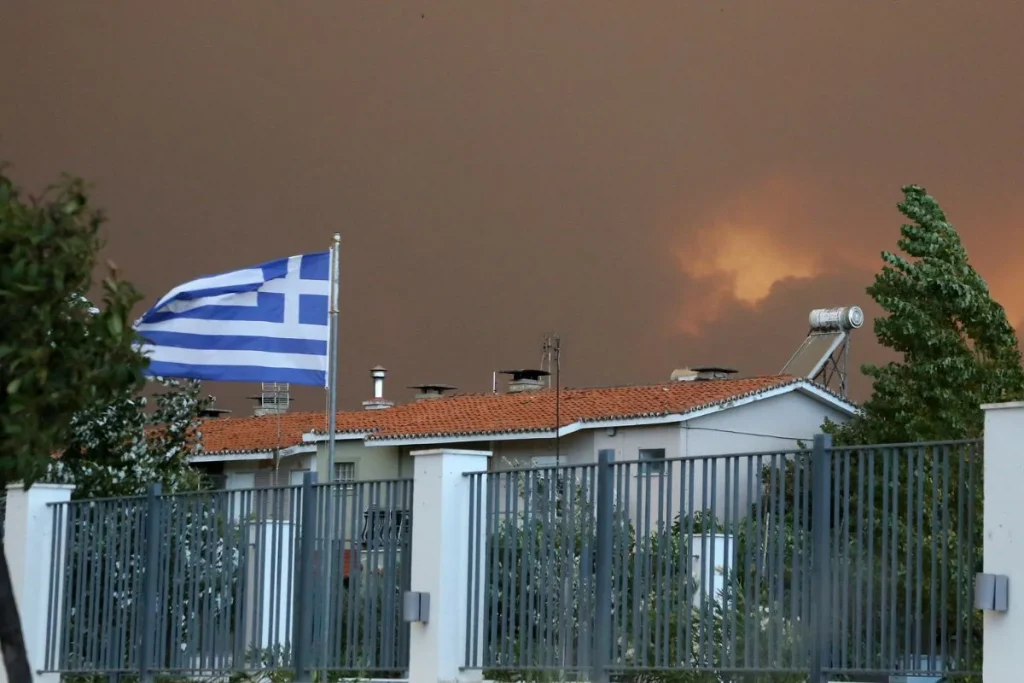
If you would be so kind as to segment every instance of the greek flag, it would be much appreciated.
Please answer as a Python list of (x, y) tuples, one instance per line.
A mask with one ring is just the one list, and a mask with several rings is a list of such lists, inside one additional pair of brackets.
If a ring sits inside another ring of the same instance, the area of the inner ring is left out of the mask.
[(147, 375), (217, 381), (272, 382), (326, 386), (329, 342), (328, 312), (331, 283), (331, 251), (274, 260), (251, 268), (200, 278), (174, 288), (136, 322), (136, 329), (142, 339), (141, 352), (150, 358)]

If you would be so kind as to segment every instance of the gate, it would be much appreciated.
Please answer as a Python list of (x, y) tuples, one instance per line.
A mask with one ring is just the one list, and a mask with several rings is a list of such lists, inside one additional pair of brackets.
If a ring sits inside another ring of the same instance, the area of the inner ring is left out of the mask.
[(598, 463), (471, 474), (471, 530), (469, 617), (465, 664), (495, 680), (525, 680), (546, 671), (575, 672), (595, 680), (750, 681), (890, 681), (896, 674), (913, 683), (980, 676), (981, 615), (973, 610), (973, 580), (981, 565), (982, 454), (980, 441), (832, 448), (828, 437), (817, 437), (812, 450), (613, 462), (610, 450), (601, 452)]
[(401, 619), (401, 595), (408, 587), (412, 480), (396, 480), (317, 485), (311, 479), (301, 486), (161, 495), (155, 489), (143, 497), (72, 501), (52, 506), (56, 554), (49, 581), (48, 637), (43, 671), (67, 674), (137, 674), (144, 679), (160, 674), (195, 676), (296, 669), (387, 677), (404, 676), (408, 660), (408, 629)]

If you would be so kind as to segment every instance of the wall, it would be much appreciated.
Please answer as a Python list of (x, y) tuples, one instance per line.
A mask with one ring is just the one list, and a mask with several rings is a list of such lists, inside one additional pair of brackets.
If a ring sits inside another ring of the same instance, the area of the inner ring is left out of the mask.
[[(236, 489), (243, 489), (263, 487), (274, 485), (279, 486), (298, 485), (302, 484), (302, 473), (311, 469), (313, 465), (313, 459), (311, 455), (301, 454), (296, 456), (285, 457), (281, 459), (277, 466), (277, 475), (273, 477), (274, 465), (273, 460), (237, 460), (224, 462), (223, 473), (227, 480), (227, 488)], [(261, 476), (257, 477), (257, 473), (265, 473)], [(269, 482), (264, 479), (270, 478)]]
[[(662, 475), (644, 476), (635, 465), (630, 474), (632, 484), (629, 507), (633, 520), (647, 520), (639, 511), (652, 509), (651, 519), (671, 522), (678, 514), (711, 509), (719, 519), (727, 521), (744, 515), (759, 494), (759, 477), (764, 468), (778, 464), (802, 446), (810, 449), (814, 434), (819, 433), (825, 418), (844, 423), (848, 418), (845, 414), (805, 394), (791, 392), (686, 421), (677, 426), (678, 456), (683, 459), (667, 465)], [(655, 447), (653, 438), (634, 439), (646, 447)], [(629, 458), (637, 458), (635, 448)]]
[(558, 465), (576, 465), (595, 462), (594, 437), (591, 430), (569, 435), (560, 439), (556, 450), (555, 439), (542, 439), (495, 441), (488, 443), (483, 450), (490, 450), (493, 454), (488, 465), (491, 470), (498, 470), (525, 467), (538, 467), (555, 466), (557, 459)]
[[(806, 394), (790, 392), (680, 423), (607, 429), (589, 429), (563, 437), (559, 446), (562, 465), (577, 465), (595, 462), (599, 449), (614, 449), (616, 461), (624, 464), (618, 468), (617, 494), (636, 524), (655, 530), (659, 522), (671, 523), (678, 514), (712, 508), (719, 519), (744, 515), (757, 494), (758, 474), (774, 461), (769, 457), (751, 454), (779, 453), (774, 462), (781, 463), (785, 452), (797, 451), (801, 442), (809, 448), (826, 417), (839, 423), (849, 419), (845, 414)], [(493, 451), (489, 470), (505, 470), (554, 464), (554, 439), (525, 439), (477, 444), (453, 444), (451, 447)], [(640, 449), (664, 448), (667, 461), (662, 474), (647, 474), (638, 462)], [(507, 504), (503, 481), (497, 493), (499, 511), (503, 512)]]
[[(399, 448), (390, 446), (374, 447), (367, 447), (361, 439), (336, 440), (335, 451), (335, 463), (351, 462), (355, 464), (355, 477), (357, 481), (384, 480), (400, 478)], [(317, 454), (317, 469), (319, 482), (328, 482), (328, 443), (319, 442)]]
[[(846, 414), (805, 394), (791, 392), (684, 422), (680, 427), (680, 454), (686, 459), (675, 464), (662, 479), (670, 481), (674, 500), (666, 501), (663, 515), (671, 519), (681, 512), (686, 513), (708, 509), (723, 521), (743, 516), (759, 495), (760, 474), (766, 467), (779, 465), (802, 447), (810, 448), (814, 434), (819, 433), (825, 418), (842, 423), (849, 419)], [(659, 502), (659, 485), (665, 485), (656, 478), (649, 500)]]
[(702, 417), (683, 423), (682, 455), (706, 455), (771, 451), (776, 449), (795, 450), (801, 440), (810, 448), (814, 434), (819, 433), (825, 418), (842, 423), (849, 419), (845, 414), (826, 404), (804, 394), (795, 391)]

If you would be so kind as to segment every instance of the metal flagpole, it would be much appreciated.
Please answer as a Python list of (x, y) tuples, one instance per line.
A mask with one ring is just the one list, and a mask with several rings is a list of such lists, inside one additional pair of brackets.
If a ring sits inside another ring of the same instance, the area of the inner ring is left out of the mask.
[(321, 667), (325, 674), (330, 667), (329, 657), (334, 613), (333, 601), (334, 597), (332, 572), (334, 548), (334, 499), (336, 494), (334, 478), (335, 468), (338, 356), (338, 325), (340, 278), (340, 234), (335, 232), (330, 252), (330, 267), (331, 289), (329, 304), (328, 339), (328, 372), (327, 377), (328, 399), (328, 419), (327, 492), (325, 528), (325, 584), (324, 617), (322, 622), (323, 641)]
[(329, 401), (328, 432), (328, 451), (329, 479), (333, 482), (335, 463), (337, 394), (338, 330), (340, 267), (340, 234), (335, 233), (333, 237), (333, 243), (331, 251), (331, 290), (329, 318), (329, 346), (328, 381)]

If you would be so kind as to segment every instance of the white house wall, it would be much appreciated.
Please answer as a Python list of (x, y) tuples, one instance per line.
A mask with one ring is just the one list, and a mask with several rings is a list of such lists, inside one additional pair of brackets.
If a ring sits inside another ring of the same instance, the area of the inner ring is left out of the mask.
[[(391, 446), (367, 447), (361, 439), (336, 440), (335, 449), (335, 463), (353, 463), (355, 467), (355, 477), (356, 481), (387, 480), (400, 478), (399, 448)], [(329, 482), (328, 470), (328, 443), (319, 441), (317, 455), (317, 469), (319, 482)]]
[[(676, 431), (679, 460), (667, 465), (663, 475), (642, 476), (639, 467), (630, 468), (631, 487), (628, 506), (632, 518), (639, 524), (646, 524), (648, 509), (653, 529), (659, 520), (671, 522), (681, 513), (709, 510), (721, 521), (746, 515), (752, 502), (757, 499), (761, 471), (803, 447), (809, 448), (826, 417), (841, 423), (849, 419), (845, 414), (805, 394), (792, 392), (687, 421), (672, 428)], [(645, 438), (643, 447), (660, 447)]]
[[(806, 394), (791, 392), (675, 424), (584, 430), (562, 438), (560, 446), (560, 465), (578, 465), (596, 462), (598, 450), (613, 449), (617, 463), (617, 497), (641, 532), (654, 532), (659, 523), (670, 524), (679, 514), (709, 509), (721, 520), (745, 516), (757, 493), (760, 470), (773, 462), (770, 456), (758, 457), (752, 454), (791, 453), (798, 449), (801, 442), (809, 448), (826, 417), (840, 423), (849, 419), (845, 414)], [(491, 469), (505, 470), (553, 464), (554, 444), (553, 439), (494, 442)], [(664, 449), (667, 462), (663, 475), (646, 475), (637, 462), (641, 449)], [(498, 494), (498, 510), (505, 513), (505, 481)], [(774, 462), (781, 462), (782, 454)]]
[(492, 454), (489, 470), (504, 470), (525, 467), (537, 467), (554, 466), (556, 462), (560, 465), (574, 465), (594, 462), (594, 437), (592, 431), (584, 431), (565, 436), (559, 440), (557, 451), (554, 439), (529, 439), (491, 442), (490, 447)]
[(231, 495), (232, 518), (237, 519), (246, 516), (272, 517), (276, 519), (291, 520), (293, 504), (290, 494), (287, 490), (269, 495), (248, 493), (250, 490), (271, 487), (284, 487), (301, 485), (304, 473), (311, 470), (314, 460), (312, 453), (280, 458), (275, 470), (273, 460), (228, 461), (224, 463), (225, 488), (236, 492)]

